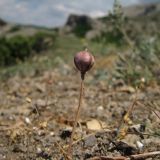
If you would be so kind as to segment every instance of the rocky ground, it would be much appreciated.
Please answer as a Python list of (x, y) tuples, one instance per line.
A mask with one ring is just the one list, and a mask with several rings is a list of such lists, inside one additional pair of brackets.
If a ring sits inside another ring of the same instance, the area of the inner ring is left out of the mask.
[[(52, 71), (47, 71), (41, 74), (36, 73), (31, 76), (26, 77), (15, 76), (0, 84), (0, 159), (5, 160), (25, 160), (34, 159), (41, 160), (45, 159), (50, 160), (65, 159), (69, 159), (66, 154), (76, 109), (78, 104), (80, 82), (80, 78), (78, 72), (66, 65), (61, 69), (55, 69)], [(85, 84), (85, 91), (81, 114), (74, 139), (73, 148), (73, 159), (110, 159), (126, 160), (133, 159), (130, 155), (135, 155), (152, 152), (160, 150), (160, 86), (155, 85), (146, 87), (142, 84), (141, 89), (136, 89), (131, 86), (126, 86), (122, 80), (114, 81), (110, 87), (108, 81), (100, 80), (96, 81), (95, 71), (91, 71), (86, 77)], [(156, 160), (160, 159), (160, 153), (158, 156), (144, 157), (139, 159), (152, 159)]]

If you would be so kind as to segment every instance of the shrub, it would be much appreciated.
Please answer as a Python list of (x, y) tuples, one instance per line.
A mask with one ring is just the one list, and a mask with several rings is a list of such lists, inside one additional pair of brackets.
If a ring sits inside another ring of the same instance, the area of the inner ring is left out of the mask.
[(8, 47), (10, 51), (11, 57), (15, 57), (18, 60), (23, 60), (21, 61), (25, 60), (25, 58), (29, 57), (31, 53), (31, 47), (30, 43), (29, 38), (20, 36), (16, 36), (14, 37), (13, 37), (9, 39), (8, 40)]
[(8, 64), (13, 63), (14, 63), (13, 60), (14, 62), (12, 55), (11, 57), (11, 53), (8, 42), (6, 38), (2, 37), (1, 39), (0, 37), (0, 66), (10, 65)]
[(27, 58), (34, 54), (42, 53), (40, 52), (47, 49), (48, 49), (52, 43), (52, 42), (55, 37), (53, 34), (49, 34), (43, 33), (40, 32), (31, 37), (28, 37), (17, 35), (13, 37), (9, 38), (1, 37), (0, 40), (0, 66), (5, 66), (12, 65), (18, 62), (19, 61), (23, 61)]
[(19, 31), (21, 27), (18, 25), (16, 25), (14, 26), (8, 31), (12, 33), (15, 32)]
[(156, 80), (158, 83), (159, 79), (159, 72), (158, 72), (160, 68), (160, 57), (157, 51), (157, 45), (155, 44), (159, 43), (159, 39), (155, 38), (154, 39), (150, 39), (148, 40), (142, 39), (139, 41), (138, 41), (136, 46), (134, 49), (133, 53), (129, 53), (125, 55), (120, 55), (120, 60), (117, 65), (118, 76), (119, 76), (124, 79), (126, 83), (132, 84), (135, 85), (139, 85), (140, 82), (141, 84), (141, 79), (144, 78), (146, 83), (149, 83)]
[(53, 34), (46, 33), (40, 32), (36, 34), (31, 38), (31, 44), (32, 50), (38, 53), (44, 50), (45, 50), (52, 45), (53, 40), (55, 39), (55, 35)]

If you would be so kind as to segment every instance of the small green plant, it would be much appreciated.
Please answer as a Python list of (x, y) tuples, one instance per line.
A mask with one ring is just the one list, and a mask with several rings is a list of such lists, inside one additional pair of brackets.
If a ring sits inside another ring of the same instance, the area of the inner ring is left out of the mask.
[(141, 79), (145, 80), (146, 85), (147, 84), (153, 81), (159, 81), (158, 79), (159, 77), (155, 74), (158, 74), (158, 71), (160, 67), (160, 58), (158, 53), (159, 53), (157, 49), (157, 45), (156, 45), (159, 41), (159, 39), (155, 39), (157, 38), (153, 39), (147, 40), (143, 39), (139, 40), (141, 41), (136, 42), (136, 47), (134, 47), (134, 49), (133, 53), (123, 54), (119, 55), (120, 58), (118, 63), (117, 66), (117, 70), (120, 76), (120, 78), (123, 78), (124, 79), (126, 83), (135, 85), (136, 86), (140, 84), (141, 83)]
[(119, 1), (120, 0), (116, 0), (114, 1), (113, 12), (110, 12), (109, 17), (109, 19), (113, 27), (113, 33), (116, 35), (118, 35), (119, 40), (123, 40), (123, 43), (127, 43), (128, 45), (132, 47), (133, 43), (131, 39), (130, 39), (126, 33), (125, 28), (126, 22), (127, 24), (127, 19), (124, 15), (123, 10), (122, 12), (122, 7)]
[(102, 30), (100, 34), (93, 38), (92, 40), (99, 43), (103, 43), (104, 45), (102, 46), (105, 46), (107, 44), (113, 44), (117, 47), (125, 46), (129, 46), (132, 47), (133, 45), (133, 43), (131, 39), (128, 35), (126, 31), (127, 26), (128, 24), (128, 20), (126, 16), (124, 15), (121, 4), (119, 4), (121, 3), (117, 0), (114, 1), (113, 10), (109, 12), (109, 13), (106, 17), (100, 18), (100, 19), (104, 25), (105, 23), (105, 29)]

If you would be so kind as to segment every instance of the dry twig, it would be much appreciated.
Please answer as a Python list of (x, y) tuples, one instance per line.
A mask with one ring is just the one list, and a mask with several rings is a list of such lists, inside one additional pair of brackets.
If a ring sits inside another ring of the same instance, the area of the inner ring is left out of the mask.
[(113, 157), (103, 156), (97, 157), (99, 156), (95, 157), (88, 159), (89, 160), (137, 160), (149, 158), (153, 157), (158, 156), (160, 155), (160, 151), (153, 151), (155, 152), (150, 152), (139, 154), (132, 155), (128, 157), (121, 156), (119, 157)]

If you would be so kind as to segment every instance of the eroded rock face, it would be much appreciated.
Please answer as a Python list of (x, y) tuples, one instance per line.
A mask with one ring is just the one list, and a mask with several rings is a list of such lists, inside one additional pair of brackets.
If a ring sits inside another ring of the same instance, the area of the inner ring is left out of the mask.
[(4, 20), (0, 19), (0, 27), (6, 25), (6, 22)]
[(77, 15), (71, 14), (68, 19), (66, 23), (66, 25), (73, 27), (73, 28), (78, 26), (79, 25), (84, 24), (82, 25), (90, 26), (92, 22), (92, 19), (89, 17), (85, 15)]
[(64, 27), (62, 27), (60, 31), (61, 31), (62, 34), (67, 33), (72, 33), (79, 37), (84, 37), (88, 39), (92, 39), (100, 35), (102, 30), (104, 30), (105, 26), (100, 20), (92, 18), (88, 16), (84, 15), (77, 15), (71, 14), (68, 19)]
[(82, 37), (83, 35), (84, 37), (86, 33), (94, 27), (92, 27), (93, 21), (93, 19), (85, 15), (75, 15), (71, 14), (68, 19), (65, 26), (69, 27), (70, 28), (70, 32), (71, 31), (76, 34), (76, 35)]
[(157, 8), (156, 4), (152, 4), (148, 6), (147, 6), (144, 11), (144, 15), (145, 13), (146, 15), (156, 11), (157, 9)]

